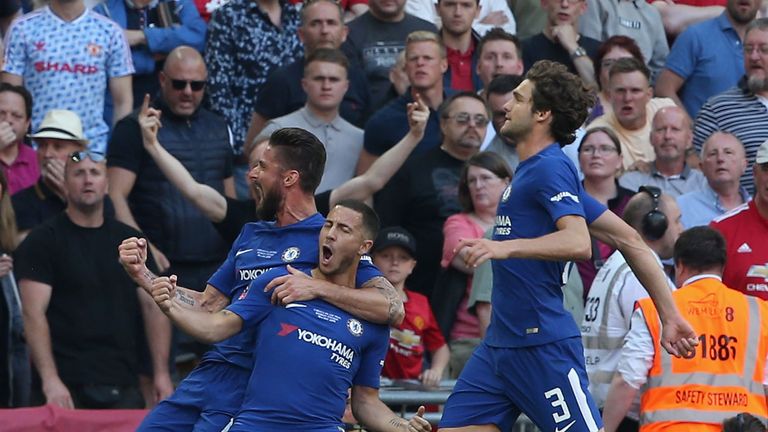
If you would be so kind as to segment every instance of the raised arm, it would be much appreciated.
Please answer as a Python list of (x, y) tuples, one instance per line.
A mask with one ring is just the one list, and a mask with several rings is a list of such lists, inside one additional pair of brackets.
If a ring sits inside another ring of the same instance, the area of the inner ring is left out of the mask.
[(399, 142), (376, 159), (365, 172), (349, 180), (333, 190), (330, 195), (330, 206), (344, 199), (367, 200), (375, 193), (382, 189), (403, 164), (422, 139), (429, 116), (429, 109), (418, 94), (415, 102), (409, 103), (407, 107), (410, 130)]
[(432, 430), (430, 424), (422, 417), (424, 412), (424, 406), (420, 406), (416, 415), (409, 421), (398, 416), (379, 399), (378, 389), (356, 385), (352, 387), (351, 403), (353, 414), (358, 421), (365, 426), (366, 430), (379, 432), (416, 431), (428, 432)]
[(590, 233), (603, 242), (618, 249), (626, 259), (631, 269), (646, 289), (653, 301), (659, 313), (662, 324), (662, 345), (671, 355), (683, 355), (693, 351), (698, 343), (695, 332), (688, 322), (683, 318), (673, 300), (667, 283), (667, 279), (657, 262), (653, 253), (643, 241), (639, 234), (612, 212), (606, 211), (589, 226)]
[[(127, 274), (133, 279), (135, 283), (151, 296), (152, 292), (152, 281), (158, 277), (146, 267), (147, 249), (147, 240), (143, 239), (132, 237), (124, 240), (118, 248), (119, 252), (119, 260)], [(176, 286), (175, 294), (180, 305), (193, 310), (205, 311), (210, 313), (217, 312), (223, 309), (230, 303), (230, 299), (224, 294), (209, 283), (203, 292), (178, 286)]]
[(465, 262), (468, 267), (474, 267), (490, 259), (504, 259), (513, 258), (564, 261), (575, 261), (591, 259), (591, 246), (589, 234), (584, 217), (572, 215), (565, 215), (556, 221), (557, 231), (537, 238), (527, 239), (523, 238), (501, 241), (495, 241), (483, 238), (477, 239), (465, 239), (460, 241), (457, 250), (466, 246)]
[(157, 132), (162, 125), (160, 121), (161, 111), (154, 108), (149, 107), (149, 95), (146, 94), (138, 118), (141, 129), (144, 148), (150, 155), (166, 177), (181, 193), (187, 199), (209, 219), (213, 222), (220, 222), (224, 220), (227, 209), (226, 198), (213, 188), (207, 185), (197, 182), (183, 165), (177, 159), (161, 146), (157, 138)]
[(219, 342), (236, 334), (242, 329), (243, 321), (238, 315), (226, 310), (211, 313), (189, 309), (181, 305), (175, 294), (176, 284), (176, 276), (155, 278), (152, 283), (152, 293), (154, 301), (176, 326), (189, 335), (204, 343), (211, 344)]

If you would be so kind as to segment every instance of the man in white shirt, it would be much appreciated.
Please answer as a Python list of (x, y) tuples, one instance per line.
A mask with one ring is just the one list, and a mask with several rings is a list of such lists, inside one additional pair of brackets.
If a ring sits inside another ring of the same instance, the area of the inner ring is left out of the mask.
[[(618, 362), (624, 337), (629, 330), (630, 318), (636, 301), (649, 295), (646, 290), (629, 267), (623, 255), (617, 250), (609, 258), (596, 276), (586, 301), (581, 329), (585, 353), (585, 361), (590, 383), (589, 389), (599, 407), (605, 406), (608, 389)], [(645, 187), (629, 201), (624, 211), (624, 218), (627, 223), (638, 231), (647, 245), (656, 255), (657, 259), (667, 259), (671, 258), (674, 244), (682, 230), (681, 215), (674, 198), (661, 192), (658, 187)], [(638, 422), (638, 400), (628, 414), (624, 425), (629, 426)], [(675, 286), (668, 281), (671, 290)]]

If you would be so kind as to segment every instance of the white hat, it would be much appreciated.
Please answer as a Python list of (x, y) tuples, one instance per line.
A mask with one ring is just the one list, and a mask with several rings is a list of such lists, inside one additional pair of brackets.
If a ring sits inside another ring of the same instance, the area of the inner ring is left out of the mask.
[(768, 163), (768, 140), (764, 141), (762, 145), (758, 148), (755, 161), (757, 162), (755, 163), (761, 164)]
[(32, 139), (43, 138), (49, 138), (76, 141), (84, 145), (88, 145), (88, 141), (84, 135), (81, 121), (77, 114), (68, 110), (55, 109), (47, 112), (36, 133), (29, 135)]

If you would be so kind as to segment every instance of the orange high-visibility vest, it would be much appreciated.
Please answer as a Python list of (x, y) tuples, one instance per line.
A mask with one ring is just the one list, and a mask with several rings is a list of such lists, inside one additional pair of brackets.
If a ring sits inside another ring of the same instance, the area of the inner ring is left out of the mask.
[(763, 377), (768, 344), (768, 303), (753, 297), (749, 297), (729, 288), (715, 278), (703, 278), (692, 283), (671, 294), (677, 306), (699, 336), (699, 344), (690, 358), (676, 358), (667, 353), (660, 345), (661, 326), (657, 311), (649, 298), (638, 301), (637, 306), (641, 308), (655, 347), (653, 362), (641, 399), (640, 430), (644, 432), (659, 431), (720, 431), (723, 420), (743, 412), (750, 413), (765, 422), (768, 418), (768, 410), (763, 385)]

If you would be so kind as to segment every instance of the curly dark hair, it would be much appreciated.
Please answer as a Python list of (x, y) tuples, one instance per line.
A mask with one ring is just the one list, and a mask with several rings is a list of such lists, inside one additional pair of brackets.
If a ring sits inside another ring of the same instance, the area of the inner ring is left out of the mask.
[(562, 146), (572, 143), (575, 139), (575, 131), (583, 124), (587, 117), (589, 109), (594, 105), (596, 98), (594, 90), (584, 84), (580, 77), (568, 71), (566, 67), (560, 63), (547, 60), (542, 60), (535, 63), (525, 77), (534, 84), (532, 99), (532, 111), (537, 112), (551, 111), (552, 115), (550, 131), (554, 139)]

